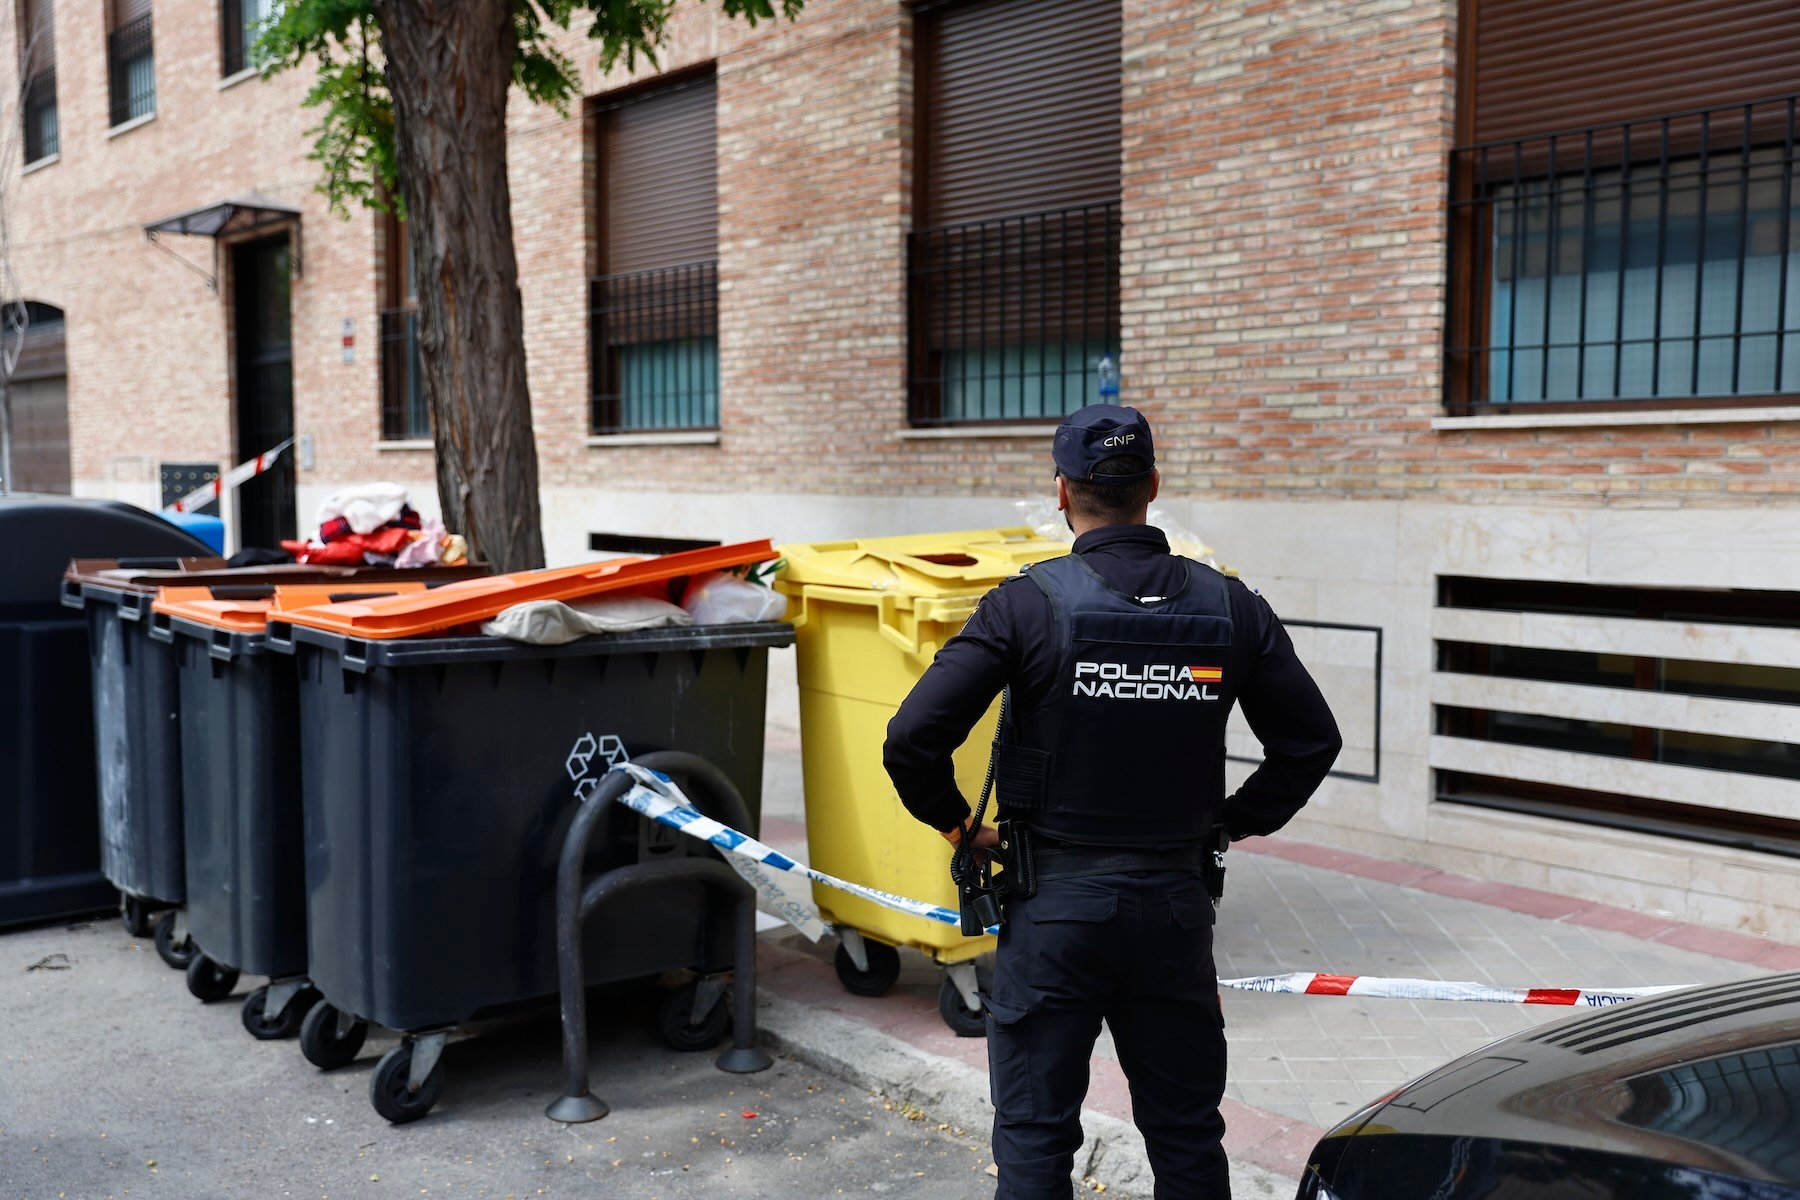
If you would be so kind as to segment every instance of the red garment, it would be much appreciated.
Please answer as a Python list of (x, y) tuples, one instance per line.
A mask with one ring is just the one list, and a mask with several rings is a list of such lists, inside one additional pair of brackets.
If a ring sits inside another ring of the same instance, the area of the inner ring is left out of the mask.
[(401, 526), (391, 526), (370, 534), (347, 534), (324, 545), (284, 540), (281, 545), (300, 563), (316, 565), (337, 565), (360, 566), (366, 563), (365, 555), (374, 554), (392, 558), (411, 541), (411, 531)]

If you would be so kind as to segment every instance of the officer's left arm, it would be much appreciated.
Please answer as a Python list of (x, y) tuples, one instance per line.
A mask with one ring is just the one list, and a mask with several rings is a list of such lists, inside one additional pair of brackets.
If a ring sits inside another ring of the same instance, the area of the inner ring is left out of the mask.
[(1301, 809), (1323, 781), (1342, 748), (1342, 736), (1319, 687), (1299, 659), (1282, 624), (1261, 596), (1233, 581), (1234, 625), (1248, 641), (1249, 660), (1239, 682), (1237, 700), (1251, 729), (1264, 747), (1264, 760), (1226, 803), (1218, 820), (1233, 836), (1264, 835), (1280, 829)]
[(885, 767), (905, 808), (917, 819), (944, 833), (958, 828), (970, 816), (970, 806), (957, 785), (951, 758), (1015, 672), (1018, 643), (1013, 631), (1012, 607), (1021, 584), (997, 588), (986, 596), (961, 633), (945, 643), (890, 722), (882, 756)]

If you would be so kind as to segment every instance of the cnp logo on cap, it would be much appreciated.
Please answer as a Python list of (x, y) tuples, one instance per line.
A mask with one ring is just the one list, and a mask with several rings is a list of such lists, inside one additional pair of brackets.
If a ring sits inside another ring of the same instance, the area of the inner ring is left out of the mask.
[[(1146, 419), (1135, 408), (1106, 404), (1086, 406), (1067, 417), (1057, 429), (1053, 445), (1053, 459), (1059, 473), (1067, 478), (1102, 484), (1124, 484), (1143, 479), (1153, 471), (1155, 463), (1152, 434)], [(1095, 475), (1095, 469), (1101, 461), (1127, 455), (1140, 461), (1140, 469), (1126, 474)]]

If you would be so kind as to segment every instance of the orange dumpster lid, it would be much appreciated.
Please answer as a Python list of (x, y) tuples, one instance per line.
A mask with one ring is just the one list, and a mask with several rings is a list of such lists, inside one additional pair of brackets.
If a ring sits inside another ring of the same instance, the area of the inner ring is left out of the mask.
[(569, 567), (515, 573), (450, 583), (419, 595), (398, 595), (342, 602), (282, 612), (282, 620), (293, 624), (373, 641), (438, 633), (490, 619), (511, 606), (537, 600), (577, 601), (606, 593), (767, 561), (777, 556), (770, 542), (765, 540), (685, 551), (656, 558), (624, 557)]
[[(421, 581), (361, 582), (347, 580), (339, 583), (282, 585), (274, 588), (238, 587), (164, 587), (159, 589), (151, 610), (212, 627), (253, 634), (264, 632), (270, 611), (303, 608), (332, 602), (354, 592), (384, 595), (425, 591), (427, 584)], [(222, 596), (218, 592), (239, 594)]]

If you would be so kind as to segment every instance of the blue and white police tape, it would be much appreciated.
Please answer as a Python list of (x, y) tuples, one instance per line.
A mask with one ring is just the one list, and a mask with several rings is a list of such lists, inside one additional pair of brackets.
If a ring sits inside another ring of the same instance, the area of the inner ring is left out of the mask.
[[(777, 872), (796, 875), (870, 901), (887, 908), (943, 924), (960, 926), (958, 911), (837, 878), (802, 863), (761, 842), (697, 811), (669, 777), (633, 764), (619, 763), (614, 769), (625, 771), (638, 782), (618, 801), (647, 818)], [(1606, 1006), (1677, 990), (1686, 984), (1609, 989), (1515, 988), (1478, 983), (1297, 972), (1219, 980), (1220, 987), (1267, 993), (1530, 1004)]]
[(772, 870), (797, 875), (894, 910), (952, 926), (961, 925), (958, 911), (840, 879), (801, 863), (763, 843), (698, 812), (668, 777), (634, 764), (620, 763), (614, 769), (625, 771), (639, 782), (618, 801), (646, 817), (728, 852), (746, 857)]

